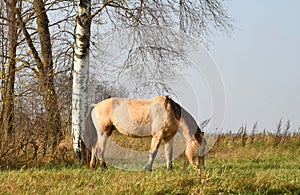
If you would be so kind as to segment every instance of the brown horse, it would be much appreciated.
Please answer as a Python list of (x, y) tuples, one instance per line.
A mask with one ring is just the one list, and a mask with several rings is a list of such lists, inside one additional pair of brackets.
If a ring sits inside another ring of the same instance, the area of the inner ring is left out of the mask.
[(167, 169), (172, 169), (173, 137), (178, 132), (186, 139), (186, 148), (185, 153), (190, 163), (198, 167), (201, 165), (204, 166), (204, 158), (199, 155), (200, 154), (199, 150), (203, 139), (204, 134), (201, 130), (192, 116), (178, 104), (168, 97), (166, 96), (158, 96), (148, 100), (121, 98), (110, 98), (91, 106), (85, 121), (85, 129), (81, 136), (87, 149), (87, 164), (89, 168), (94, 168), (96, 163), (96, 158), (100, 160), (100, 164), (103, 170), (107, 167), (104, 158), (105, 147), (107, 138), (111, 135), (112, 131), (116, 130), (124, 135), (138, 138), (141, 137), (152, 137), (149, 160), (145, 169), (148, 170), (152, 170), (153, 162), (157, 154), (159, 146), (162, 140), (166, 143), (165, 148), (167, 164)]

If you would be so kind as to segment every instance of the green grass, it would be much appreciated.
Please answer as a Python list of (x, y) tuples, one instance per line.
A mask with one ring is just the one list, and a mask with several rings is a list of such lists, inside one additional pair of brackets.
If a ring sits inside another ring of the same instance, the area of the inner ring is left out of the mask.
[[(90, 170), (79, 164), (70, 163), (51, 163), (34, 168), (22, 168), (0, 171), (0, 194), (214, 194), (300, 194), (300, 137), (298, 134), (279, 144), (274, 145), (274, 135), (256, 135), (255, 140), (252, 144), (248, 141), (243, 145), (241, 138), (233, 141), (232, 136), (224, 136), (215, 144), (213, 149), (209, 153), (206, 158), (206, 169), (199, 172), (193, 170), (191, 166), (185, 163), (185, 157), (180, 157), (174, 161), (174, 171), (167, 171), (163, 166), (150, 172), (140, 171), (130, 171), (122, 170), (109, 166), (108, 171), (102, 172), (100, 169), (96, 170)], [(136, 140), (116, 140), (131, 149), (140, 148), (146, 150), (146, 146), (149, 140)], [(73, 152), (70, 146), (68, 151)]]
[(207, 156), (206, 165), (206, 169), (199, 174), (189, 166), (185, 167), (183, 158), (177, 159), (173, 171), (168, 171), (163, 167), (156, 169), (151, 172), (139, 171), (127, 171), (109, 167), (108, 171), (103, 172), (99, 169), (95, 171), (87, 169), (80, 165), (61, 164), (59, 165), (51, 164), (37, 168), (26, 168), (18, 170), (6, 170), (0, 172), (0, 194), (300, 194), (300, 152), (299, 147), (277, 147), (257, 146), (254, 148), (250, 146), (243, 147), (239, 146), (223, 146), (214, 150)]

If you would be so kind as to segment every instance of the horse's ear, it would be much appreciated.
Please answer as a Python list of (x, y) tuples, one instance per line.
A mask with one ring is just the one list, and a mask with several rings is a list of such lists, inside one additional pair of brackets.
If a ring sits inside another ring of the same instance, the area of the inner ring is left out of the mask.
[(201, 130), (203, 130), (208, 124), (210, 122), (211, 118), (204, 120), (200, 125)]

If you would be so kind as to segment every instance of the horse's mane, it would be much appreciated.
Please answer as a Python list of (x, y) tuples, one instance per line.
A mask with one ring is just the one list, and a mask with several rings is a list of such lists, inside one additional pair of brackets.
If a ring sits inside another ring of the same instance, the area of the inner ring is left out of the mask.
[(166, 97), (165, 102), (165, 106), (166, 108), (169, 103), (171, 107), (171, 108), (173, 111), (176, 119), (180, 119), (181, 117), (181, 106), (170, 98), (171, 97), (165, 96)]

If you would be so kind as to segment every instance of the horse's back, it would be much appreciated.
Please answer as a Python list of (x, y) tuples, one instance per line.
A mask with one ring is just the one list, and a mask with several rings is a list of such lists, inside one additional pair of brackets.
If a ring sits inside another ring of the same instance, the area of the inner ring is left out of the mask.
[(164, 103), (163, 97), (156, 97), (148, 100), (128, 98), (112, 98), (112, 113), (113, 123), (115, 127), (119, 132), (128, 136), (137, 137), (147, 137), (152, 135), (153, 121), (153, 115), (152, 113), (155, 108), (159, 107), (163, 111), (160, 113), (162, 117), (165, 111), (163, 109), (163, 101)]
[(172, 112), (172, 108), (168, 105), (169, 101), (168, 97), (162, 96), (158, 96), (150, 99), (118, 98), (110, 98), (102, 101), (95, 105), (96, 111), (98, 115), (99, 121), (103, 128), (108, 125), (114, 126), (117, 131), (128, 136), (137, 137), (144, 137), (151, 136), (155, 131), (160, 129), (164, 127), (166, 129), (169, 127), (172, 132), (176, 130), (172, 130), (177, 128), (176, 120), (174, 117), (174, 113)]

